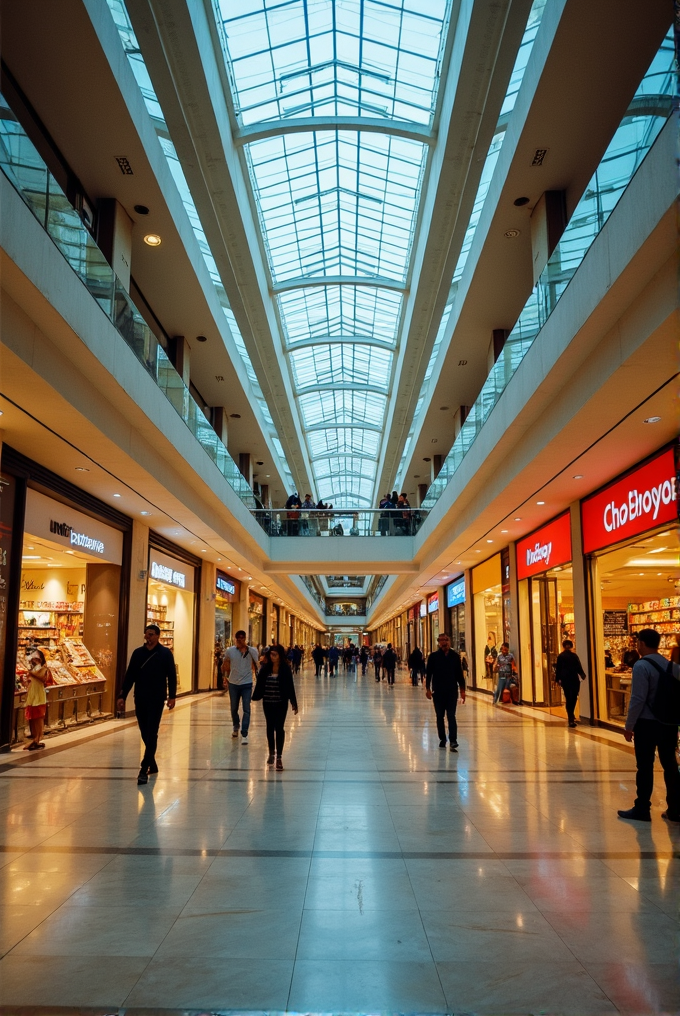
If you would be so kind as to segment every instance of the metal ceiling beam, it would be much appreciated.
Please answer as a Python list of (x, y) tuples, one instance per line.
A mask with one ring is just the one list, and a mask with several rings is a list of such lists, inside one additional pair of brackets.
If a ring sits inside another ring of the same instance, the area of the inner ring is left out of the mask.
[(373, 337), (361, 336), (323, 336), (319, 337), (310, 337), (287, 345), (286, 350), (287, 353), (293, 352), (298, 349), (314, 346), (331, 345), (341, 345), (339, 344), (370, 346), (391, 351), (395, 351), (395, 344), (390, 341)]
[[(311, 392), (351, 391), (356, 392), (378, 394), (385, 396), (389, 394), (388, 390), (383, 387), (372, 385), (367, 385), (362, 382), (332, 382), (309, 385), (297, 389), (294, 397), (298, 398)], [(358, 424), (354, 425), (363, 429), (363, 425)]]
[(326, 421), (321, 423), (312, 425), (305, 427), (305, 434), (322, 431), (335, 431), (341, 429), (353, 429), (374, 432), (382, 434), (384, 426), (365, 423), (338, 423)]
[(394, 290), (404, 293), (408, 291), (402, 282), (382, 276), (373, 276), (320, 275), (307, 277), (301, 276), (279, 282), (272, 285), (270, 290), (274, 294), (296, 289), (325, 286), (363, 286), (373, 288)]
[(309, 117), (286, 120), (274, 120), (238, 128), (233, 131), (234, 144), (240, 146), (276, 136), (294, 133), (304, 133), (330, 131), (355, 131), (394, 135), (432, 145), (436, 142), (436, 133), (429, 126), (416, 124), (407, 121), (365, 117), (335, 116)]

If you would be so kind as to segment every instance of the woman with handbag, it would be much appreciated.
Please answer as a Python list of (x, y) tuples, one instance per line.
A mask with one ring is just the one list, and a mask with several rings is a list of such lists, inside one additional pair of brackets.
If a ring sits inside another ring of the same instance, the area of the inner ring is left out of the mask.
[(513, 674), (517, 674), (517, 669), (514, 655), (510, 653), (508, 643), (501, 644), (501, 652), (497, 656), (494, 665), (494, 670), (498, 675), (498, 682), (493, 698), (494, 704), (498, 704), (502, 700), (504, 689), (509, 689)]
[(252, 701), (262, 700), (266, 724), (266, 730), (269, 752), (267, 759), (267, 767), (275, 765), (276, 771), (283, 771), (282, 754), (285, 738), (285, 721), (290, 701), (294, 714), (298, 714), (298, 708), (292, 671), (282, 645), (273, 645), (265, 652), (265, 660), (258, 674), (255, 688), (252, 695)]

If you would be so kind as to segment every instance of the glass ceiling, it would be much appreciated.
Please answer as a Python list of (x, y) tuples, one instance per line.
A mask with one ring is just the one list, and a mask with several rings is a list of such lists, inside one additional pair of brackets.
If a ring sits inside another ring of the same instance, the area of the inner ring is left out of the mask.
[(244, 150), (291, 372), (318, 496), (340, 508), (375, 504), (377, 463), (385, 423), (421, 190), (430, 146), (423, 141), (378, 132), (337, 129), (285, 132), (294, 119), (347, 117), (397, 121), (428, 129), (433, 123), (451, 0), (243, 0), (237, 7), (228, 0), (219, 0), (227, 64), (238, 127), (280, 122), (282, 132), (245, 143)]

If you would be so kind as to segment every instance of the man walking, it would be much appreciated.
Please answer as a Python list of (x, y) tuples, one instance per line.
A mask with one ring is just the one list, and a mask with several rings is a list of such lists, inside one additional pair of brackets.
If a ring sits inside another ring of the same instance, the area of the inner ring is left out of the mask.
[(562, 688), (564, 694), (569, 726), (573, 728), (577, 726), (577, 722), (575, 718), (575, 709), (580, 689), (580, 685), (586, 676), (579, 658), (573, 650), (573, 642), (566, 638), (562, 643), (564, 651), (557, 656), (555, 667), (555, 680)]
[(461, 701), (465, 702), (466, 686), (459, 654), (451, 649), (449, 635), (444, 633), (438, 636), (438, 649), (429, 655), (426, 670), (426, 697), (433, 700), (436, 716), (440, 748), (446, 748), (446, 735), (445, 718), (448, 719), (450, 752), (456, 752), (458, 747), (456, 711), (459, 689)]
[(416, 687), (418, 684), (422, 674), (424, 661), (422, 652), (418, 646), (415, 646), (408, 658), (408, 666), (410, 671), (412, 686)]
[(324, 651), (320, 644), (317, 643), (311, 653), (315, 666), (315, 677), (320, 679), (322, 668), (324, 664), (325, 656)]
[(144, 630), (144, 645), (134, 650), (131, 656), (117, 704), (120, 713), (125, 709), (125, 699), (134, 686), (135, 712), (144, 747), (137, 783), (141, 785), (147, 784), (149, 775), (156, 775), (158, 771), (155, 755), (157, 747), (159, 727), (166, 699), (168, 710), (175, 707), (177, 679), (174, 658), (170, 649), (160, 644), (160, 627), (151, 623)]
[[(240, 729), (242, 736), (242, 744), (247, 746), (250, 720), (253, 677), (258, 661), (258, 652), (256, 648), (247, 644), (245, 631), (241, 630), (235, 633), (235, 646), (229, 647), (224, 653), (223, 673), (228, 682), (233, 727), (232, 738), (238, 738)], [(242, 722), (239, 718), (239, 705), (242, 701)]]
[[(677, 718), (672, 718), (675, 722), (665, 722), (657, 718), (653, 709), (660, 678), (667, 670), (670, 662), (658, 652), (660, 634), (652, 629), (644, 629), (637, 633), (637, 650), (640, 658), (633, 665), (631, 692), (624, 732), (625, 740), (634, 742), (637, 771), (636, 778), (637, 795), (632, 808), (618, 811), (619, 818), (650, 822), (651, 799), (655, 756), (657, 751), (664, 773), (667, 809), (661, 816), (669, 822), (680, 823), (680, 777), (676, 757), (678, 734)], [(674, 679), (680, 680), (680, 667), (672, 663)]]
[(328, 661), (330, 677), (335, 677), (336, 675), (339, 656), (339, 649), (333, 644), (328, 651)]
[(393, 649), (392, 644), (388, 643), (385, 653), (383, 654), (382, 661), (383, 669), (386, 674), (388, 685), (394, 685), (395, 677), (395, 671), (397, 660), (396, 654)]

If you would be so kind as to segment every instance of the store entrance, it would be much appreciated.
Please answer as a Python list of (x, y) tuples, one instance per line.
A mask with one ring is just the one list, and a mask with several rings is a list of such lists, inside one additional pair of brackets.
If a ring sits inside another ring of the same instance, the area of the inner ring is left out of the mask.
[(65, 549), (63, 540), (59, 543), (27, 532), (24, 536), (18, 626), (18, 644), (13, 739), (19, 742), (26, 734), (25, 703), (30, 667), (29, 658), (36, 649), (43, 653), (49, 672), (44, 734), (52, 734), (81, 724), (112, 717), (114, 705), (121, 567), (79, 549)]
[(531, 617), (532, 655), (532, 701), (534, 705), (547, 706), (550, 712), (566, 718), (561, 687), (555, 681), (556, 660), (562, 649), (562, 642), (566, 639), (574, 640), (573, 586), (572, 569), (569, 565), (529, 579), (529, 598)]

